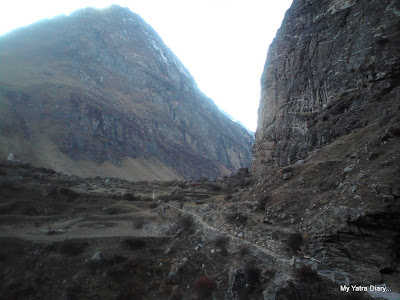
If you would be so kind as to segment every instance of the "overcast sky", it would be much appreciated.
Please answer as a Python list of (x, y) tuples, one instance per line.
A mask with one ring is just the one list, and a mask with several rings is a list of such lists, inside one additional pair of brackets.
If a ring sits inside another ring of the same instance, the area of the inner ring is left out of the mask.
[(257, 112), (260, 96), (260, 79), (266, 58), (268, 47), (275, 35), (292, 0), (281, 0), (277, 1), (267, 0), (204, 0), (200, 1), (186, 0), (77, 0), (60, 1), (28, 0), (22, 1), (15, 0), (2, 3), (0, 11), (0, 35), (15, 28), (27, 25), (44, 18), (48, 18), (62, 14), (68, 14), (77, 9), (89, 6), (104, 7), (114, 3), (129, 8), (140, 16), (155, 29), (167, 45), (171, 49), (187, 68), (195, 79), (200, 89), (222, 109), (251, 130), (255, 132), (257, 120)]

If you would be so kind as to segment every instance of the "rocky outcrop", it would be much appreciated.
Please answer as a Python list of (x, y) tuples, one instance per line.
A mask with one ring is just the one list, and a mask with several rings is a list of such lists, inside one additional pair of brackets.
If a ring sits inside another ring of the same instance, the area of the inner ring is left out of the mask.
[[(293, 278), (283, 283), (276, 279), (270, 290), (276, 299), (291, 299), (293, 291), (300, 291), (306, 299), (331, 299), (327, 293), (330, 288), (321, 284), (321, 279), (332, 281), (334, 288), (330, 291), (337, 293), (340, 285), (362, 286), (366, 293), (357, 292), (357, 299), (376, 297), (383, 299), (399, 299), (400, 252), (399, 243), (400, 205), (399, 199), (400, 173), (399, 139), (400, 135), (400, 48), (400, 5), (399, 1), (333, 0), (324, 1), (294, 0), (270, 48), (261, 81), (262, 89), (256, 140), (253, 150), (252, 170), (255, 174), (255, 184), (244, 198), (255, 197), (265, 211), (260, 218), (266, 225), (284, 231), (291, 231), (304, 238), (304, 245), (290, 243), (290, 238), (282, 237), (293, 256), (290, 262)], [(341, 291), (339, 298), (347, 296)]]
[(253, 171), (259, 175), (270, 165), (286, 166), (306, 157), (310, 151), (327, 145), (339, 137), (377, 122), (387, 123), (398, 108), (397, 104), (400, 98), (399, 84), (400, 72), (400, 51), (398, 46), (400, 42), (400, 4), (395, 0), (376, 1), (335, 0), (323, 1), (295, 0), (285, 16), (283, 23), (270, 47), (261, 82), (262, 89), (256, 140), (253, 150)]
[[(16, 30), (1, 37), (0, 56), (1, 63), (0, 82), (0, 104), (1, 156), (5, 158), (11, 152), (15, 154), (16, 158), (51, 167), (57, 170), (86, 176), (99, 174), (127, 178), (156, 179), (206, 177), (221, 177), (250, 164), (253, 138), (245, 129), (220, 113), (213, 101), (202, 94), (189, 72), (163, 42), (156, 32), (137, 15), (125, 8), (112, 6), (102, 10), (90, 8), (77, 11), (68, 16), (62, 16), (39, 22), (28, 27)], [(140, 177), (141, 171), (147, 169), (147, 178)]]

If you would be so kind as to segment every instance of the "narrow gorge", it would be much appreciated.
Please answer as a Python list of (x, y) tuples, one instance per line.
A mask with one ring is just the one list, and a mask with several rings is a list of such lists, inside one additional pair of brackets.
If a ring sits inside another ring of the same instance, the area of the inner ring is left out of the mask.
[[(72, 29), (63, 31), (65, 44), (51, 43), (46, 57), (58, 54), (54, 68), (40, 55), (46, 47), (25, 52), (31, 38), (61, 32), (58, 27), (43, 31), (48, 21), (36, 24), (30, 34), (27, 28), (5, 37), (8, 46), (0, 45), (0, 58), (18, 57), (17, 52), (31, 57), (28, 74), (18, 72), (22, 62), (6, 64), (8, 76), (1, 75), (1, 125), (0, 200), (0, 299), (192, 299), (259, 300), (400, 299), (400, 47), (400, 2), (393, 0), (294, 0), (269, 50), (261, 79), (261, 96), (255, 142), (245, 129), (222, 116), (211, 100), (200, 93), (188, 72), (139, 17), (120, 7), (103, 10), (82, 10), (70, 15), (77, 27), (85, 29), (85, 35), (78, 34), (67, 17), (57, 19), (57, 26), (67, 22)], [(69, 164), (85, 169), (93, 165), (104, 166), (104, 162), (119, 168), (117, 173), (99, 173), (99, 168), (88, 171), (67, 168)], [(146, 161), (136, 169), (151, 175), (132, 175), (132, 165), (124, 169), (124, 157)], [(42, 164), (41, 153), (53, 153), (53, 158), (62, 158), (63, 164)], [(5, 159), (12, 147), (19, 146), (16, 158)], [(50, 141), (38, 152), (37, 142)], [(43, 123), (33, 122), (39, 115)], [(37, 85), (46, 77), (46, 85)]]

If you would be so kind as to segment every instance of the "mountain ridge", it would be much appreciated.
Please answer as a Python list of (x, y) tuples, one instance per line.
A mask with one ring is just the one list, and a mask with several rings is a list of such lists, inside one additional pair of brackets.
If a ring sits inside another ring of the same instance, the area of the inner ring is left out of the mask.
[[(220, 177), (227, 175), (241, 167), (249, 166), (252, 137), (239, 125), (222, 115), (213, 101), (201, 92), (190, 73), (163, 42), (156, 32), (137, 15), (124, 8), (115, 5), (104, 9), (86, 8), (61, 17), (44, 20), (1, 37), (0, 58), (8, 64), (2, 64), (0, 79), (3, 104), (18, 114), (12, 124), (2, 124), (3, 136), (6, 126), (19, 128), (20, 136), (28, 137), (27, 132), (43, 131), (70, 159), (92, 161), (98, 164), (108, 161), (118, 166), (123, 158), (157, 159), (183, 177)], [(21, 149), (15, 149), (3, 139), (2, 157), (6, 157), (8, 151), (28, 159)], [(55, 163), (47, 166), (60, 170)], [(26, 111), (26, 106), (32, 106), (33, 110)], [(50, 128), (46, 122), (59, 129)], [(36, 122), (43, 117), (42, 124)]]

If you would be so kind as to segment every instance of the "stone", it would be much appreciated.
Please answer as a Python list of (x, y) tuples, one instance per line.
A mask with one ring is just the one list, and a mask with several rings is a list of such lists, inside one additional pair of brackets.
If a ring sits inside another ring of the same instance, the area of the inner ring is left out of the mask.
[(302, 164), (306, 163), (306, 160), (299, 160), (294, 164)]
[(91, 260), (94, 261), (99, 262), (103, 260), (104, 258), (102, 252), (97, 252), (92, 256)]
[(350, 157), (351, 159), (355, 159), (359, 158), (359, 154), (356, 152), (355, 152), (351, 154)]
[(169, 255), (171, 252), (171, 248), (167, 247), (169, 248), (166, 248), (165, 252), (164, 250), (164, 255)]
[(354, 164), (350, 164), (352, 165), (348, 165), (348, 166), (344, 168), (343, 173), (346, 174), (353, 170), (355, 166)]
[(175, 284), (178, 284), (180, 281), (180, 277), (176, 271), (171, 270), (168, 274), (167, 276), (168, 280)]
[(10, 161), (15, 160), (15, 157), (13, 153), (10, 153), (7, 158), (7, 161)]

